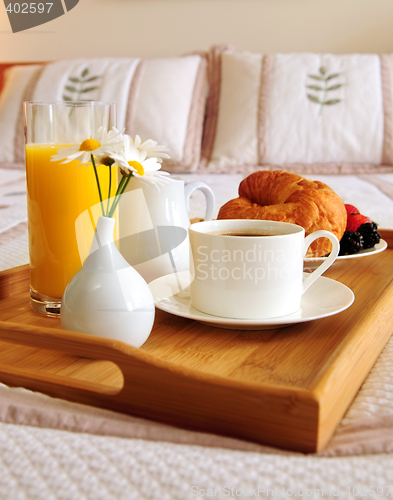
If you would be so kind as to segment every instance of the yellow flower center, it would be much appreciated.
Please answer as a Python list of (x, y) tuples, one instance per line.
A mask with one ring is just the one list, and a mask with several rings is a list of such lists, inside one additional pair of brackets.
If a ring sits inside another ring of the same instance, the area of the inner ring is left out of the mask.
[(81, 144), (79, 148), (79, 152), (80, 151), (90, 152), (97, 149), (102, 145), (99, 142), (94, 139), (85, 139)]
[(137, 174), (143, 176), (144, 174), (144, 169), (142, 165), (139, 162), (135, 161), (129, 161), (128, 164), (136, 170)]

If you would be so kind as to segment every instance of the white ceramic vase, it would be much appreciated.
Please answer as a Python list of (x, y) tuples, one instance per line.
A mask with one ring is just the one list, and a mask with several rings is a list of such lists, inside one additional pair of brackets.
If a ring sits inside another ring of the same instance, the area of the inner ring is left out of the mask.
[(61, 307), (61, 324), (64, 329), (81, 332), (123, 341), (136, 347), (140, 347), (147, 339), (153, 327), (155, 312), (154, 300), (148, 285), (138, 272), (126, 262), (118, 250), (114, 242), (113, 233), (115, 219), (106, 217), (100, 216), (97, 225), (91, 250), (81, 270), (71, 279), (63, 295)]

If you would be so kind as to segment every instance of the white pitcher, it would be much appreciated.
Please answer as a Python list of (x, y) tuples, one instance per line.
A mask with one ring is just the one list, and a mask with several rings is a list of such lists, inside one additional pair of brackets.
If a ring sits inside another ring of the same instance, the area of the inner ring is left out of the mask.
[(192, 182), (185, 185), (183, 180), (167, 177), (157, 185), (141, 178), (133, 177), (130, 181), (119, 205), (119, 248), (122, 255), (143, 277), (148, 282), (164, 275), (189, 269), (189, 248), (188, 229), (190, 222), (188, 213), (190, 196), (196, 190), (201, 190), (206, 198), (206, 212), (204, 220), (212, 220), (214, 208), (214, 195), (210, 187), (202, 182)]

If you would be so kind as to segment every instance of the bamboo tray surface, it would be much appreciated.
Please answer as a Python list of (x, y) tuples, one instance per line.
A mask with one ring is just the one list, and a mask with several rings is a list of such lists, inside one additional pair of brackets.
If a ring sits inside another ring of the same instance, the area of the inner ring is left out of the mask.
[[(57, 397), (149, 418), (192, 429), (218, 433), (299, 451), (313, 452), (324, 448), (393, 331), (393, 251), (389, 249), (374, 256), (338, 262), (324, 275), (346, 284), (355, 293), (355, 302), (348, 310), (331, 317), (272, 330), (254, 331), (230, 330), (209, 326), (157, 310), (154, 328), (147, 342), (139, 349), (120, 342), (62, 330), (58, 319), (41, 317), (29, 308), (29, 267), (25, 266), (0, 273), (0, 381), (13, 386), (21, 386)], [(381, 231), (383, 238), (393, 246), (393, 231)]]

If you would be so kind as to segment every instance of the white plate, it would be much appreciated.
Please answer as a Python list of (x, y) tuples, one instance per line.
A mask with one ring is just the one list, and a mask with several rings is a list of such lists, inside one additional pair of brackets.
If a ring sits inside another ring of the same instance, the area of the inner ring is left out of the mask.
[[(383, 251), (387, 248), (388, 244), (385, 240), (381, 239), (379, 243), (372, 248), (362, 250), (354, 254), (348, 255), (338, 256), (335, 262), (342, 260), (371, 256), (379, 253)], [(314, 257), (312, 258), (304, 258), (304, 264), (305, 268), (312, 269), (318, 267), (327, 257)]]
[(189, 294), (186, 289), (192, 279), (188, 271), (164, 276), (153, 281), (149, 285), (154, 297), (157, 308), (178, 316), (195, 320), (213, 326), (230, 329), (253, 330), (263, 330), (279, 328), (293, 324), (319, 319), (334, 315), (347, 309), (354, 302), (354, 294), (348, 287), (334, 280), (323, 277), (319, 278), (303, 295), (300, 308), (297, 312), (284, 317), (265, 319), (236, 319), (226, 318), (205, 314), (193, 308), (190, 302)]

